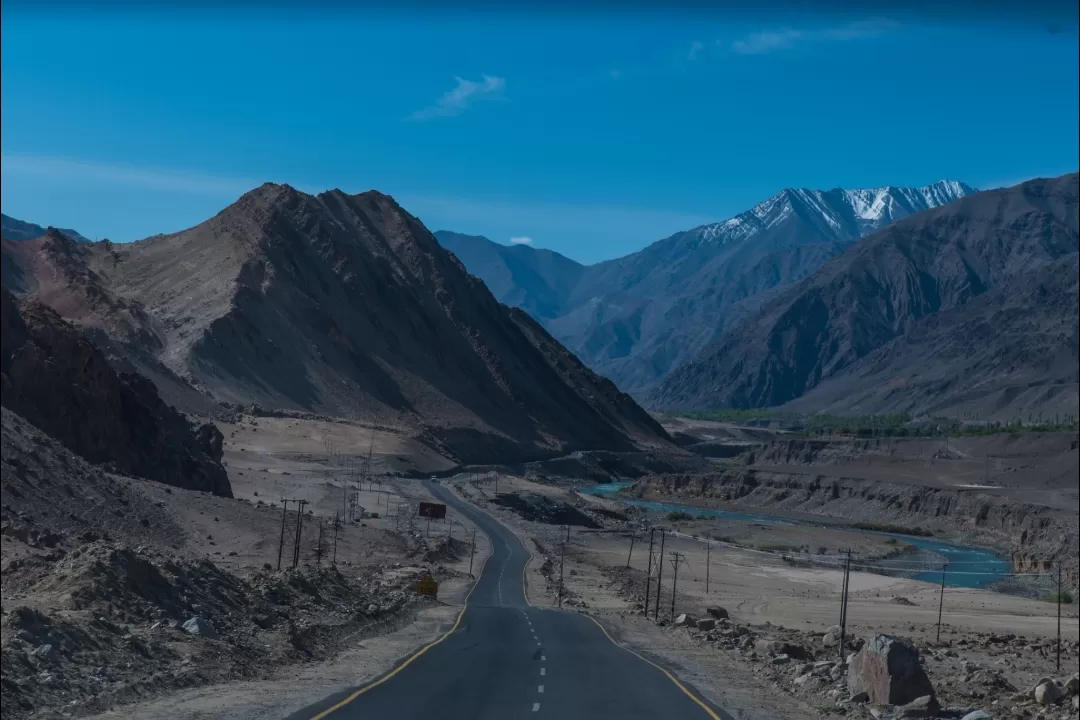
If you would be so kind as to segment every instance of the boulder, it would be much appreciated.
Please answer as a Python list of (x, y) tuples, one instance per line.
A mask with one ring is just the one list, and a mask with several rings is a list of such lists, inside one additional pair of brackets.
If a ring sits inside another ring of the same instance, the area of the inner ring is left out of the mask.
[(1067, 694), (1073, 696), (1080, 694), (1080, 673), (1075, 673), (1065, 682), (1064, 689)]
[(1047, 705), (1054, 704), (1064, 696), (1064, 692), (1058, 684), (1053, 679), (1048, 679), (1039, 683), (1034, 689), (1033, 695), (1036, 702), (1041, 705)]
[(211, 623), (206, 619), (196, 615), (184, 622), (181, 627), (186, 632), (190, 634), (197, 635), (213, 639), (218, 637), (216, 632)]
[(839, 632), (834, 633), (830, 631), (823, 635), (822, 640), (823, 645), (828, 648), (835, 647), (839, 644), (840, 641)]
[(864, 691), (854, 694), (850, 695), (848, 702), (855, 704), (860, 704), (868, 702), (869, 698), (867, 693)]
[(787, 654), (780, 654), (775, 656), (772, 660), (772, 664), (777, 665), (790, 663), (791, 659)]
[(708, 615), (716, 619), (728, 619), (729, 615), (727, 610), (723, 608), (718, 606), (714, 606), (707, 609), (706, 611)]
[(919, 662), (918, 650), (909, 642), (903, 639), (886, 635), (876, 635), (867, 641), (859, 652), (850, 661), (848, 673), (848, 690), (853, 695), (863, 692), (867, 693), (870, 702), (880, 705), (904, 705), (926, 696), (934, 696), (934, 688)]
[(694, 619), (687, 614), (683, 613), (675, 617), (674, 624), (677, 627), (689, 626), (695, 625)]
[(809, 660), (813, 656), (805, 648), (797, 644), (785, 641), (769, 638), (763, 638), (758, 640), (754, 644), (754, 648), (759, 652), (775, 656), (778, 655), (786, 655), (790, 658), (798, 660)]
[(932, 718), (937, 716), (941, 709), (940, 705), (933, 695), (926, 695), (916, 699), (913, 701), (897, 708), (897, 718)]
[(962, 720), (993, 720), (991, 715), (982, 709), (978, 709), (963, 716)]
[(708, 631), (714, 630), (716, 626), (716, 620), (711, 618), (705, 618), (697, 621), (697, 627), (699, 630)]

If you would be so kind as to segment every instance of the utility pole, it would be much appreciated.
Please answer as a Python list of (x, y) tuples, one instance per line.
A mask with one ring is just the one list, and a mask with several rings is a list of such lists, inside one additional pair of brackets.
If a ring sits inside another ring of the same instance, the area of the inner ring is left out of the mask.
[(671, 617), (674, 621), (675, 613), (676, 592), (677, 578), (677, 572), (681, 558), (680, 553), (674, 551), (670, 554), (672, 555), (673, 569), (673, 582), (671, 606)]
[(632, 554), (635, 540), (636, 536), (636, 532), (632, 532), (630, 548), (626, 565), (626, 568), (629, 569), (631, 564)]
[(469, 571), (469, 576), (473, 578), (473, 565), (475, 553), (476, 545), (476, 530), (474, 529), (472, 536)]
[(849, 548), (846, 552), (847, 557), (845, 562), (842, 589), (841, 618), (841, 633), (839, 647), (839, 657), (842, 662), (846, 638), (846, 631), (847, 609), (849, 582), (851, 552)]
[(666, 531), (661, 528), (661, 544), (660, 553), (657, 566), (658, 570), (657, 589), (657, 597), (654, 612), (654, 621), (658, 620), (662, 583), (662, 561), (664, 554), (665, 535)]
[(560, 544), (560, 569), (558, 593), (558, 606), (560, 609), (562, 605), (563, 591), (564, 566), (565, 556), (565, 551), (566, 541)]
[(338, 532), (340, 524), (339, 519), (337, 513), (335, 513), (334, 523), (333, 527), (334, 529), (334, 533), (333, 556), (332, 561), (335, 566), (336, 564), (336, 559), (338, 540)]
[(287, 517), (287, 506), (288, 500), (282, 496), (283, 512), (279, 541), (279, 548), (277, 560), (277, 570), (280, 571), (283, 551), (284, 535)]
[(706, 573), (706, 594), (709, 594), (710, 571), (711, 559), (711, 540), (707, 540), (707, 550)]
[(299, 506), (297, 512), (297, 527), (294, 545), (293, 568), (296, 568), (299, 563), (302, 534), (303, 514), (303, 508), (307, 501), (301, 500), (297, 501)]
[(1056, 662), (1057, 672), (1060, 673), (1061, 669), (1061, 621), (1062, 599), (1062, 565), (1061, 560), (1058, 560), (1057, 575), (1057, 632), (1056, 655)]
[(323, 533), (324, 534), (325, 521), (320, 520), (316, 523), (318, 532), (317, 535), (317, 541), (315, 553), (317, 567), (321, 567), (321, 558), (324, 553)]
[(948, 565), (947, 561), (943, 563), (941, 581), (939, 595), (939, 607), (936, 637), (936, 642), (940, 642), (940, 636), (942, 619), (943, 605), (943, 598), (945, 587), (946, 573)]
[(651, 572), (653, 556), (655, 528), (650, 528), (650, 535), (645, 594), (645, 616), (648, 617), (648, 612), (650, 600), (651, 582)]

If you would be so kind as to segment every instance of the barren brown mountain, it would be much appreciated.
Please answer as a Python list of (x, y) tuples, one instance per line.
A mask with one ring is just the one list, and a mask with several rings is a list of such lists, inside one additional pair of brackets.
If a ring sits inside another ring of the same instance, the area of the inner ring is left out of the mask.
[(5, 244), (4, 280), (20, 292), (33, 294), (86, 326), (119, 366), (128, 363), (154, 380), (167, 400), (185, 409), (205, 413), (208, 400), (363, 419), (412, 428), (460, 460), (507, 460), (551, 456), (579, 449), (629, 450), (669, 441), (661, 426), (609, 381), (591, 372), (522, 311), (504, 308), (422, 225), (387, 196), (374, 191), (352, 196), (335, 190), (312, 197), (285, 185), (266, 184), (247, 194), (213, 218), (189, 230), (128, 244), (79, 244), (54, 231), (40, 240)]
[(670, 409), (788, 406), (805, 412), (870, 413), (901, 411), (1009, 419), (1039, 415), (1076, 414), (1078, 401), (1077, 273), (1078, 245), (1078, 175), (1072, 174), (1057, 178), (1034, 180), (1012, 188), (979, 193), (903, 220), (867, 238), (764, 307), (739, 328), (671, 375), (652, 395), (654, 406)]
[(20, 301), (5, 290), (0, 291), (0, 328), (3, 337), (0, 352), (0, 383), (3, 406), (20, 415), (91, 463), (109, 463), (121, 473), (149, 478), (180, 487), (203, 490), (231, 498), (230, 482), (222, 465), (222, 435), (212, 423), (196, 427), (160, 399), (152, 383), (135, 373), (116, 373), (90, 341), (48, 307), (34, 300)]

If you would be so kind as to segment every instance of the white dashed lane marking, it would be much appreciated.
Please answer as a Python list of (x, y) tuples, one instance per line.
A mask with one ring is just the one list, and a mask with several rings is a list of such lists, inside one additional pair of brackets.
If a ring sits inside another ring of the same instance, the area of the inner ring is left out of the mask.
[(538, 712), (540, 707), (540, 704), (541, 703), (537, 702), (533, 704), (532, 711), (534, 712)]
[(544, 691), (544, 685), (539, 685), (538, 689), (538, 693), (542, 694)]
[(541, 676), (545, 676), (546, 674), (546, 668), (543, 668), (543, 666), (540, 670), (540, 674)]

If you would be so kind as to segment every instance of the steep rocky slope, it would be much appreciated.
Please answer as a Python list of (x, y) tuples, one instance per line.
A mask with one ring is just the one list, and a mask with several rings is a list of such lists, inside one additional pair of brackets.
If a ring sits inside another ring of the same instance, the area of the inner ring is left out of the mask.
[(116, 373), (90, 341), (48, 307), (36, 301), (19, 301), (5, 289), (0, 296), (0, 331), (3, 337), (0, 352), (0, 384), (3, 406), (18, 414), (91, 463), (109, 463), (119, 472), (154, 479), (174, 486), (209, 491), (219, 495), (231, 496), (230, 484), (222, 464), (222, 436), (212, 424), (195, 427), (160, 399), (152, 383), (137, 374)]
[(422, 225), (387, 196), (374, 192), (351, 196), (335, 190), (314, 197), (282, 185), (267, 184), (247, 194), (213, 218), (189, 230), (129, 244), (75, 245), (58, 234), (5, 249), (23, 275), (22, 288), (106, 336), (110, 350), (154, 380), (170, 402), (189, 410), (200, 399), (374, 420), (423, 432), (429, 441), (461, 460), (520, 460), (557, 455), (579, 449), (633, 450), (642, 445), (670, 443), (658, 424), (611, 383), (588, 370), (522, 311), (505, 309)]
[(585, 270), (584, 266), (554, 251), (534, 248), (527, 245), (502, 245), (480, 236), (472, 236), (446, 231), (437, 231), (433, 234), (442, 246), (454, 253), (470, 273), (482, 279), (494, 296), (505, 305), (520, 308), (542, 322), (561, 315), (565, 310), (566, 302)]
[(901, 410), (916, 413), (980, 413), (980, 417), (1012, 418), (1030, 413), (1077, 413), (1077, 174), (1054, 179), (1030, 181), (1014, 188), (984, 192), (901, 221), (863, 241), (769, 303), (737, 329), (672, 374), (650, 397), (654, 407), (676, 409), (777, 406), (788, 402), (797, 410), (869, 413)]

